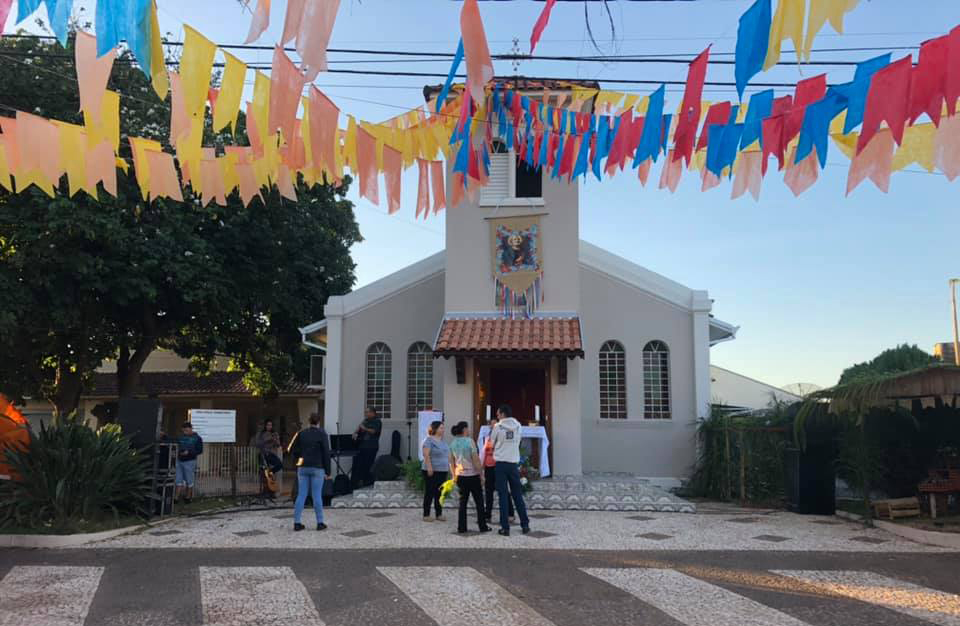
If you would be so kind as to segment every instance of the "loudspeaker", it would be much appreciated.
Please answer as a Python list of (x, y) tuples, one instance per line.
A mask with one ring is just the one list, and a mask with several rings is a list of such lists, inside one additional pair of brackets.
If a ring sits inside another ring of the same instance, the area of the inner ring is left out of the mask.
[(124, 434), (129, 437), (136, 448), (142, 448), (152, 444), (157, 440), (162, 422), (162, 406), (159, 400), (149, 399), (121, 399), (118, 404), (117, 420)]
[(802, 514), (833, 515), (836, 509), (836, 482), (834, 465), (835, 455), (834, 446), (828, 442), (809, 444), (805, 450), (789, 449), (785, 453), (786, 469), (786, 494), (788, 507), (791, 511)]

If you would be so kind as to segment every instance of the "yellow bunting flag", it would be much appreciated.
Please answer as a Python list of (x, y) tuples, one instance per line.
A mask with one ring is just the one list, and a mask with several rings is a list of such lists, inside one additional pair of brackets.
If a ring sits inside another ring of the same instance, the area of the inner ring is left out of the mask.
[(166, 96), (169, 88), (169, 83), (167, 75), (166, 61), (162, 45), (162, 37), (158, 22), (156, 2), (154, 1), (151, 8), (151, 75), (152, 85), (158, 97), (163, 100)]
[(120, 98), (119, 93), (105, 90), (101, 104), (100, 119), (93, 119), (91, 115), (84, 111), (84, 123), (86, 127), (89, 141), (94, 145), (103, 140), (109, 140), (115, 151), (119, 150), (120, 138), (119, 112), (120, 108)]
[(915, 125), (906, 129), (903, 141), (893, 157), (892, 169), (897, 172), (914, 163), (917, 163), (930, 173), (936, 169), (934, 148), (937, 129), (932, 123)]
[(69, 193), (71, 197), (81, 190), (96, 198), (96, 192), (87, 187), (87, 179), (85, 163), (87, 150), (87, 140), (85, 131), (82, 127), (72, 124), (56, 121), (55, 124), (59, 127), (60, 149), (62, 159), (69, 186)]
[(183, 52), (180, 61), (180, 74), (186, 108), (189, 115), (202, 115), (208, 95), (214, 58), (216, 51), (216, 45), (201, 34), (188, 25), (184, 25), (185, 33)]
[(270, 96), (271, 83), (270, 78), (261, 72), (257, 70), (254, 85), (254, 91), (251, 111), (254, 117), (254, 121), (264, 144), (271, 143), (276, 143), (274, 138), (277, 132), (269, 133), (267, 130), (269, 126), (269, 118)]
[(843, 33), (843, 23), (844, 15), (855, 8), (860, 0), (809, 0), (810, 4), (807, 22), (807, 29), (801, 52), (802, 59), (809, 60), (814, 39), (828, 20), (837, 33)]
[(213, 114), (213, 131), (219, 131), (229, 125), (233, 128), (240, 107), (247, 67), (244, 63), (231, 54), (224, 52), (225, 61), (225, 68), (220, 88)]
[(146, 158), (146, 152), (151, 151), (159, 151), (163, 148), (159, 142), (142, 138), (130, 137), (129, 139), (132, 151), (135, 172), (137, 181), (140, 187), (143, 200), (146, 200), (150, 192), (150, 171), (149, 164)]
[(782, 41), (788, 38), (792, 40), (798, 55), (798, 59), (803, 46), (803, 33), (805, 14), (806, 0), (779, 0), (778, 6), (771, 25), (768, 51), (763, 69), (767, 70), (776, 65), (780, 59)]
[(343, 155), (344, 165), (350, 168), (355, 174), (358, 172), (357, 153), (357, 125), (354, 117), (348, 115), (348, 125), (343, 146)]

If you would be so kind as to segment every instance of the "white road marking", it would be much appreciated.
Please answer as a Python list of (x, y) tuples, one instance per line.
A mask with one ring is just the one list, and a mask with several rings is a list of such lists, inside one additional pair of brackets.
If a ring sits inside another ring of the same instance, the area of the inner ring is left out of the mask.
[(500, 626), (507, 623), (513, 626), (554, 626), (550, 622), (498, 584), (470, 567), (379, 567), (378, 571), (386, 577), (416, 604), (440, 626)]
[(805, 622), (755, 601), (720, 587), (669, 569), (627, 568), (584, 568), (584, 572), (621, 589), (688, 626), (805, 626)]
[(92, 601), (105, 568), (92, 566), (14, 566), (0, 582), (0, 626), (83, 626)]
[(890, 610), (921, 619), (942, 626), (960, 626), (960, 595), (939, 591), (866, 571), (826, 570), (771, 570), (776, 574), (804, 582), (826, 592), (881, 606)]
[(245, 624), (256, 624), (260, 626), (325, 626), (305, 588), (290, 567), (199, 567), (203, 622), (204, 626), (233, 626)]

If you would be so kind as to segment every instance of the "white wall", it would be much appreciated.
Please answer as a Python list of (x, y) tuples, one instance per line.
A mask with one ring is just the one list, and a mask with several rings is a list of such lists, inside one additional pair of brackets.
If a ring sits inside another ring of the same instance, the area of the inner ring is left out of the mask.
[[(583, 471), (604, 471), (627, 472), (658, 479), (664, 484), (676, 484), (678, 479), (688, 475), (694, 461), (696, 420), (693, 327), (693, 312), (644, 292), (626, 283), (586, 267), (581, 268), (582, 303), (580, 308), (585, 354), (580, 366), (581, 415), (583, 431)], [(642, 348), (651, 340), (663, 340), (670, 349), (671, 420), (643, 420)], [(610, 339), (619, 341), (626, 350), (627, 420), (599, 420), (599, 348)]]
[(711, 366), (711, 396), (713, 404), (746, 408), (756, 410), (767, 408), (775, 397), (779, 401), (791, 403), (803, 400), (800, 397), (773, 386), (717, 366)]

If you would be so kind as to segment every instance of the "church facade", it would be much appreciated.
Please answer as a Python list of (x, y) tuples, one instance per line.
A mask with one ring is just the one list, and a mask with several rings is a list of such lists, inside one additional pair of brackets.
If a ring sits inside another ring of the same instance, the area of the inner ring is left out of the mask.
[(416, 454), (417, 412), (426, 409), (441, 410), (449, 424), (466, 419), (475, 434), (499, 404), (509, 404), (520, 422), (544, 426), (550, 441), (548, 454), (554, 474), (575, 475), (585, 472), (626, 472), (674, 487), (691, 472), (695, 454), (695, 421), (708, 413), (711, 401), (710, 346), (734, 338), (737, 328), (712, 317), (708, 292), (687, 287), (586, 242), (579, 238), (578, 183), (553, 178), (518, 161), (513, 152), (498, 144), (491, 158), (489, 184), (476, 195), (446, 210), (446, 250), (343, 296), (329, 298), (323, 320), (302, 328), (305, 344), (325, 351), (325, 425), (330, 434), (354, 432), (367, 405), (385, 418), (381, 449), (389, 446), (391, 431), (401, 432), (401, 455)]

